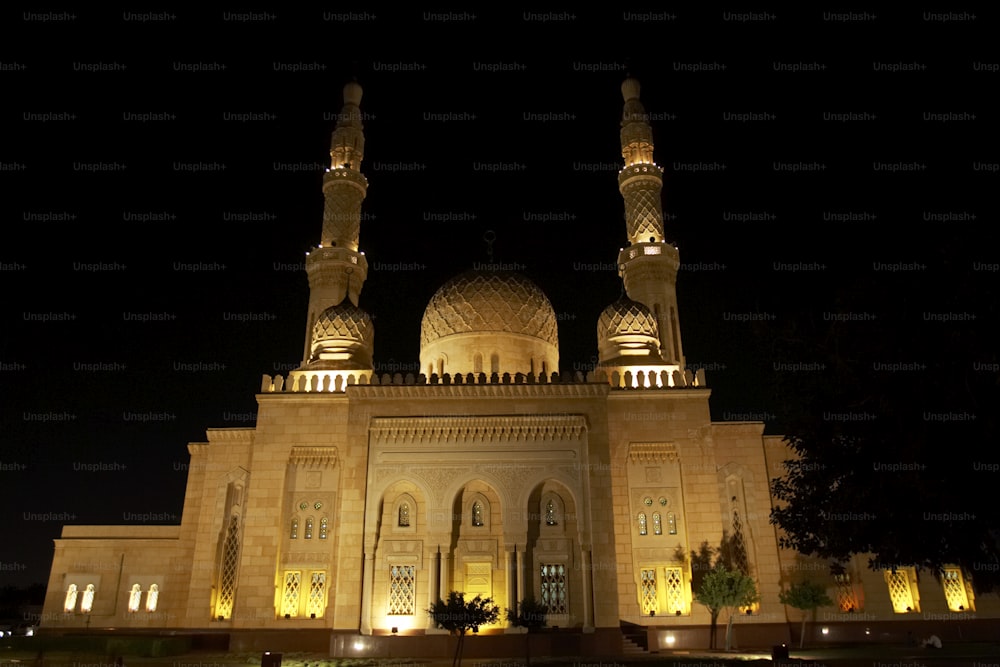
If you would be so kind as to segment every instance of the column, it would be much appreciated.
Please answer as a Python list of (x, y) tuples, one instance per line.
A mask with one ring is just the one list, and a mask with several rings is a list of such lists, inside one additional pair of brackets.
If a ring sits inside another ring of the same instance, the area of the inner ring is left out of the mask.
[(375, 556), (373, 552), (366, 552), (364, 558), (362, 584), (361, 634), (365, 635), (372, 635), (371, 617), (372, 595), (374, 583), (374, 562)]
[(516, 588), (517, 600), (524, 600), (526, 593), (524, 587), (525, 580), (526, 548), (524, 545), (518, 545), (515, 554), (516, 583)]
[(440, 553), (440, 575), (439, 580), (440, 596), (443, 600), (451, 590), (451, 564), (452, 558), (450, 552), (444, 551)]
[(590, 549), (582, 548), (583, 582), (583, 589), (584, 617), (583, 626), (584, 632), (592, 631), (594, 627), (593, 593), (592, 568), (592, 553)]
[[(517, 605), (519, 601), (516, 595), (516, 583), (517, 579), (516, 572), (516, 564), (517, 558), (516, 547), (509, 546), (505, 548), (504, 557), (504, 562), (506, 585), (507, 608), (517, 610)], [(508, 622), (508, 629), (512, 627)]]
[[(438, 590), (438, 583), (439, 567), (438, 558), (439, 556), (438, 547), (434, 547), (427, 557), (428, 584), (427, 589), (428, 590), (426, 608), (430, 608), (440, 597)], [(426, 630), (432, 630), (436, 628), (436, 624), (431, 614), (428, 614), (426, 626)]]

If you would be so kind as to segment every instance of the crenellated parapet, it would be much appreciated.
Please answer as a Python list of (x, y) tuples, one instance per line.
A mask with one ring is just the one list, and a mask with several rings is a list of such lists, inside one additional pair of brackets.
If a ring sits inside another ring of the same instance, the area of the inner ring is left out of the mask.
[(613, 390), (650, 390), (703, 388), (707, 387), (704, 371), (656, 368), (646, 369), (613, 369), (609, 374), (600, 368), (585, 374), (579, 371), (572, 374), (492, 374), (480, 373), (431, 375), (407, 373), (384, 374), (380, 375), (371, 371), (320, 371), (312, 372), (294, 371), (286, 378), (281, 375), (262, 375), (261, 393), (345, 393), (348, 386), (416, 386), (439, 387), (477, 387), (597, 385), (608, 385)]

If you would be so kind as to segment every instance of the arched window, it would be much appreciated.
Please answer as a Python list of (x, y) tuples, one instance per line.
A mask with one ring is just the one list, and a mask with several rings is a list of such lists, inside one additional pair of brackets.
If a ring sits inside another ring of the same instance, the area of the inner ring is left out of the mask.
[(307, 517), (305, 527), (305, 532), (304, 539), (312, 539), (313, 535), (314, 523), (313, 517)]
[(647, 535), (647, 517), (644, 512), (640, 512), (638, 516), (638, 520), (639, 532), (640, 535)]
[(141, 596), (142, 592), (141, 587), (138, 583), (132, 586), (129, 594), (128, 611), (131, 612), (136, 612), (140, 609)]
[(654, 535), (662, 535), (662, 529), (661, 514), (658, 512), (652, 514), (653, 523)]
[(320, 521), (319, 539), (327, 539), (328, 533), (328, 517), (322, 517)]
[(289, 535), (290, 539), (298, 539), (299, 521), (298, 517), (293, 517), (291, 521), (290, 527), (290, 531)]
[(159, 592), (157, 584), (151, 584), (147, 593), (146, 608), (146, 612), (155, 612), (158, 601), (158, 594)]
[(64, 612), (71, 612), (75, 610), (78, 592), (77, 584), (70, 584), (67, 590), (64, 605)]
[(677, 533), (676, 518), (674, 513), (668, 513), (667, 517), (668, 529), (668, 534), (672, 535), (676, 535)]
[(483, 506), (481, 502), (475, 501), (472, 506), (471, 517), (471, 525), (478, 527), (484, 526), (484, 517)]
[(437, 360), (437, 373), (440, 378), (444, 373), (444, 361), (443, 356)]
[(410, 527), (410, 508), (408, 502), (404, 502), (399, 505), (398, 512), (398, 519), (397, 523), (398, 527)]
[(499, 356), (497, 353), (493, 353), (490, 358), (491, 366), (491, 373), (499, 373), (500, 366), (499, 365)]
[(473, 360), (474, 368), (474, 372), (477, 374), (483, 372), (483, 355), (480, 353), (476, 353), (474, 356), (474, 362)]
[(547, 502), (545, 508), (545, 524), (549, 526), (554, 526), (558, 524), (555, 504), (551, 497)]
[(92, 610), (95, 594), (95, 586), (92, 584), (88, 584), (85, 589), (81, 601), (80, 608), (81, 612), (90, 613)]

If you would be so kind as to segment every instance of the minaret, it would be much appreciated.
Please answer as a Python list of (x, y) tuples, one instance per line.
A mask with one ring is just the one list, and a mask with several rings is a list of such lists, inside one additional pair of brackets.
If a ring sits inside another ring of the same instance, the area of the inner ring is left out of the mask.
[(366, 195), (368, 183), (360, 168), (364, 153), (364, 132), (359, 106), (362, 96), (362, 87), (353, 81), (343, 88), (344, 103), (331, 141), (331, 164), (323, 179), (323, 189), (325, 200), (322, 231), (319, 245), (307, 254), (305, 265), (309, 281), (310, 294), (303, 360), (303, 364), (310, 360), (314, 327), (320, 314), (330, 307), (340, 304), (346, 297), (355, 307), (368, 272), (366, 256), (358, 250), (361, 216), (361, 205)]
[(619, 270), (628, 297), (646, 306), (656, 319), (660, 351), (663, 361), (684, 368), (676, 294), (676, 279), (679, 266), (679, 252), (673, 245), (665, 242), (661, 196), (663, 169), (653, 162), (653, 137), (647, 114), (639, 99), (640, 85), (634, 78), (627, 78), (621, 86), (624, 103), (620, 134), (622, 154), (625, 164), (619, 175), (619, 189), (624, 199), (627, 237), (630, 244), (621, 250), (618, 260)]

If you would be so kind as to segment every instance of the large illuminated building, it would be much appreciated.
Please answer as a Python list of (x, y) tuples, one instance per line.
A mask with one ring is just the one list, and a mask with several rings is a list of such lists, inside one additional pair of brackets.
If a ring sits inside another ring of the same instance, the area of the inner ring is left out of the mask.
[[(806, 576), (825, 582), (838, 605), (820, 612), (845, 638), (863, 624), (926, 613), (971, 614), (977, 605), (960, 571), (941, 582), (906, 571), (872, 574), (860, 558), (835, 579), (824, 565), (778, 550), (768, 479), (780, 475), (788, 450), (758, 422), (712, 422), (705, 377), (686, 368), (676, 294), (679, 254), (665, 234), (661, 203), (662, 169), (653, 161), (653, 134), (634, 78), (622, 84), (624, 103), (620, 134), (624, 163), (617, 179), (625, 210), (624, 246), (616, 256), (625, 295), (605, 308), (595, 324), (599, 366), (590, 373), (559, 374), (559, 330), (552, 304), (535, 283), (518, 273), (483, 270), (461, 273), (440, 287), (426, 307), (420, 330), (420, 374), (376, 374), (373, 363), (375, 326), (358, 302), (369, 270), (362, 248), (362, 206), (367, 190), (360, 85), (347, 84), (323, 183), (325, 209), (318, 243), (305, 260), (310, 292), (302, 364), (286, 376), (263, 376), (255, 427), (208, 429), (206, 442), (191, 443), (187, 485), (180, 526), (66, 526), (56, 544), (43, 619), (43, 628), (173, 629), (277, 637), (283, 632), (305, 633), (337, 654), (376, 652), (382, 635), (433, 635), (437, 630), (425, 609), (452, 590), (489, 596), (504, 608), (532, 596), (549, 606), (548, 624), (574, 635), (577, 649), (590, 655), (623, 651), (622, 622), (648, 627), (649, 649), (707, 645), (708, 611), (692, 601), (690, 550), (732, 536), (736, 564), (756, 580), (762, 600), (739, 617), (740, 626), (755, 626), (743, 641), (762, 645), (789, 638), (789, 622), (800, 618), (777, 600), (780, 588)], [(510, 632), (503, 620), (481, 634)]]

